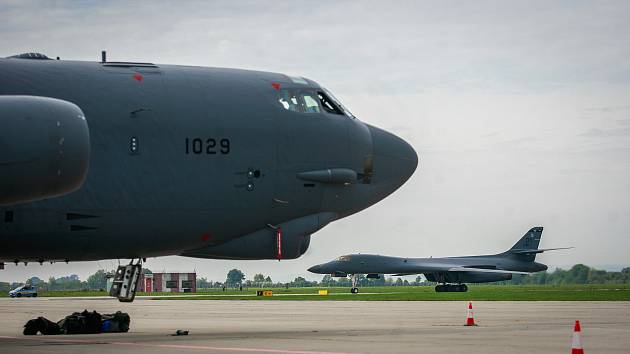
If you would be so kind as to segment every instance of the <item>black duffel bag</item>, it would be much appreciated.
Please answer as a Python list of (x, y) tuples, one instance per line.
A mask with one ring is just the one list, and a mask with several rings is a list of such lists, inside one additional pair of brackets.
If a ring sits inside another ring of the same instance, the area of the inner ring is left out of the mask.
[(24, 326), (23, 335), (35, 335), (39, 332), (45, 335), (57, 335), (61, 333), (60, 328), (58, 324), (47, 319), (43, 317), (39, 317), (28, 321)]
[(82, 312), (76, 312), (66, 317), (62, 320), (58, 322), (62, 334), (92, 334), (101, 333), (101, 315), (95, 311), (91, 312), (85, 310)]
[(30, 320), (24, 325), (23, 335), (35, 335), (39, 333), (46, 335), (69, 334), (88, 334), (129, 332), (130, 316), (126, 313), (119, 311), (115, 313), (102, 315), (95, 311), (89, 312), (85, 310), (82, 312), (75, 312), (56, 323), (42, 317)]

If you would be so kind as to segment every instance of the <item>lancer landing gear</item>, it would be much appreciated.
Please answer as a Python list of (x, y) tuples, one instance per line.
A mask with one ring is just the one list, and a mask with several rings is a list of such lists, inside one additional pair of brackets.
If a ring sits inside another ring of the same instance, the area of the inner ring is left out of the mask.
[(437, 292), (467, 292), (468, 288), (466, 284), (440, 284), (436, 285), (435, 290)]
[(359, 292), (359, 290), (357, 286), (358, 280), (358, 278), (356, 274), (355, 274), (351, 276), (352, 280), (352, 287), (350, 292), (353, 294), (358, 294)]
[(142, 266), (142, 261), (140, 258), (136, 264), (133, 259), (127, 266), (119, 266), (114, 276), (112, 286), (109, 292), (109, 296), (116, 297), (121, 302), (133, 302), (139, 282), (141, 278)]

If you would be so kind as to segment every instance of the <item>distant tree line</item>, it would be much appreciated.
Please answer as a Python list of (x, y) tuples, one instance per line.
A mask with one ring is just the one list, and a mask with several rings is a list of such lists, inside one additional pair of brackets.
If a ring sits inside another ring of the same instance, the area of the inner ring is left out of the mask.
[(109, 274), (113, 274), (113, 272), (107, 272), (101, 269), (88, 277), (86, 281), (81, 281), (77, 275), (75, 274), (58, 278), (52, 277), (45, 281), (37, 277), (32, 277), (28, 279), (23, 283), (19, 282), (10, 283), (4, 282), (0, 282), (0, 291), (8, 291), (24, 284), (30, 284), (37, 287), (41, 291), (70, 291), (93, 290), (105, 290), (107, 281), (106, 276)]
[[(530, 275), (514, 275), (512, 280), (490, 284), (520, 285), (532, 285), (597, 284), (630, 284), (630, 267), (623, 268), (620, 272), (595, 269), (582, 264), (577, 264), (567, 270), (558, 268), (552, 272), (541, 272)], [(197, 279), (197, 289), (236, 288), (243, 287), (247, 288), (302, 287), (350, 287), (352, 283), (350, 278), (334, 278), (329, 275), (324, 275), (321, 281), (310, 281), (300, 276), (296, 277), (293, 281), (286, 283), (272, 281), (271, 277), (259, 273), (254, 275), (252, 279), (246, 279), (246, 275), (238, 269), (233, 269), (228, 272), (225, 281), (213, 281), (203, 277)], [(103, 290), (107, 289), (107, 277), (113, 275), (113, 271), (108, 271), (101, 269), (88, 277), (86, 281), (81, 281), (78, 276), (74, 274), (58, 278), (52, 277), (45, 281), (37, 277), (28, 278), (24, 283), (16, 283), (0, 282), (0, 292), (5, 292), (27, 283), (37, 286), (40, 291), (66, 291)], [(377, 279), (368, 279), (365, 275), (361, 275), (357, 278), (359, 287), (380, 286), (407, 286), (434, 285), (418, 275), (415, 280), (410, 281), (399, 277), (386, 277), (382, 275)], [(142, 269), (146, 275), (152, 272), (148, 269)]]
[[(630, 284), (630, 267), (624, 268), (620, 272), (612, 271), (598, 270), (582, 264), (577, 264), (567, 271), (559, 268), (551, 272), (541, 272), (531, 275), (514, 275), (512, 280), (490, 284), (517, 285), (521, 284), (525, 285), (546, 284), (556, 285), (569, 284)], [(224, 281), (210, 281), (203, 277), (197, 279), (197, 289), (253, 287), (257, 288), (292, 287), (349, 287), (353, 284), (350, 278), (334, 278), (329, 275), (324, 275), (321, 281), (310, 281), (300, 276), (289, 282), (273, 282), (270, 276), (266, 276), (262, 274), (255, 274), (253, 279), (246, 279), (246, 275), (240, 270), (232, 269), (228, 273)], [(418, 275), (415, 279), (410, 281), (399, 277), (388, 277), (380, 275), (378, 279), (368, 278), (364, 275), (359, 275), (357, 280), (359, 287), (380, 286), (415, 286), (434, 285), (435, 283), (429, 282), (422, 276)]]
[(630, 267), (624, 268), (619, 272), (600, 270), (595, 269), (582, 264), (578, 264), (567, 270), (558, 268), (552, 272), (541, 272), (530, 275), (514, 275), (512, 280), (504, 283), (508, 284), (517, 285), (523, 284), (525, 285), (542, 284), (562, 285), (565, 284), (630, 284)]

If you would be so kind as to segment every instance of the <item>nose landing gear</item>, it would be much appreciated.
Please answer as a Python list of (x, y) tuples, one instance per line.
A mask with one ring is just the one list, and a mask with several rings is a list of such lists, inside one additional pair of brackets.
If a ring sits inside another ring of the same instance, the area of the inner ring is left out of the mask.
[(354, 274), (351, 276), (352, 280), (352, 287), (350, 292), (353, 294), (358, 294), (359, 292), (359, 290), (357, 286), (358, 280), (358, 278), (356, 274)]
[(466, 284), (440, 284), (436, 285), (435, 290), (437, 292), (467, 292), (468, 288)]

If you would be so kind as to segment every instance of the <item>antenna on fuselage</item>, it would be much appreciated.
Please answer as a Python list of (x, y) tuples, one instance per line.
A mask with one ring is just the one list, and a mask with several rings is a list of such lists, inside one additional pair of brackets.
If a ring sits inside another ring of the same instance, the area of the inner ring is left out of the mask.
[(101, 61), (102, 63), (106, 63), (107, 62), (106, 59), (106, 52), (104, 49), (101, 53)]

